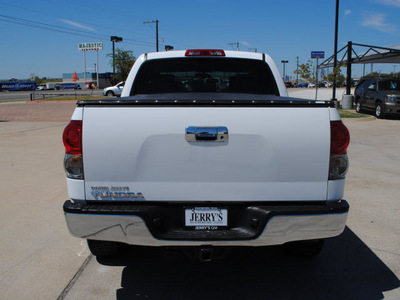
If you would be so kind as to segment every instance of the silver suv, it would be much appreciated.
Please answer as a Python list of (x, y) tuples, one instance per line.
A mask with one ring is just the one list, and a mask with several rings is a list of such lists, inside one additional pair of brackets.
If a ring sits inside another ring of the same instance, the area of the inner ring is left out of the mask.
[(105, 88), (103, 91), (103, 95), (106, 96), (112, 97), (117, 96), (121, 96), (122, 91), (124, 87), (125, 82), (121, 82), (117, 84), (117, 85)]

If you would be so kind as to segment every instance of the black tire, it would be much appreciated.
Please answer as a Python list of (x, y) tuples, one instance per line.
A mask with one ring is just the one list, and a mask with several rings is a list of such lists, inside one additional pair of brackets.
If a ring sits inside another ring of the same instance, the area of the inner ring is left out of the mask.
[(126, 253), (128, 249), (128, 245), (123, 243), (109, 241), (91, 240), (87, 240), (88, 246), (91, 252), (94, 256), (101, 257), (111, 257), (122, 256)]
[(380, 102), (378, 102), (375, 107), (375, 115), (376, 117), (382, 119), (380, 118), (384, 118), (383, 106), (382, 105)]
[(300, 241), (290, 242), (283, 245), (285, 253), (291, 256), (302, 257), (314, 257), (318, 255), (322, 250), (324, 245), (325, 240), (323, 239), (320, 239), (316, 240), (310, 240)]
[(111, 91), (107, 91), (106, 96), (110, 96), (113, 97), (114, 95), (115, 94)]

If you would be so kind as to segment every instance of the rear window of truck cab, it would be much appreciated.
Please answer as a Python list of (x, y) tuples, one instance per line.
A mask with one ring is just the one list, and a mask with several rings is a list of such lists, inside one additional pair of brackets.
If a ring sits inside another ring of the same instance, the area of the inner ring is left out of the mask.
[(179, 93), (204, 92), (207, 93), (245, 93), (275, 95), (279, 96), (279, 92), (273, 75), (269, 67), (265, 62), (258, 60), (235, 58), (188, 58), (183, 58), (155, 59), (144, 62), (137, 73), (133, 86), (130, 92), (130, 96), (142, 94)]

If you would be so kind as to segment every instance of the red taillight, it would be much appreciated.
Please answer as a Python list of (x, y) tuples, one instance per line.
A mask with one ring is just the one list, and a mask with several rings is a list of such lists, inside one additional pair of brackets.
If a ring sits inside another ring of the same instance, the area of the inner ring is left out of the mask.
[(350, 140), (350, 137), (349, 132), (345, 125), (340, 121), (332, 121), (330, 122), (331, 134), (331, 145), (330, 154), (333, 155), (342, 155), (347, 153), (347, 148), (349, 144)]
[(224, 50), (206, 49), (192, 49), (186, 51), (185, 56), (225, 56), (225, 54)]
[(63, 141), (65, 148), (65, 153), (67, 154), (82, 155), (82, 121), (72, 120), (67, 126), (64, 130), (63, 135)]

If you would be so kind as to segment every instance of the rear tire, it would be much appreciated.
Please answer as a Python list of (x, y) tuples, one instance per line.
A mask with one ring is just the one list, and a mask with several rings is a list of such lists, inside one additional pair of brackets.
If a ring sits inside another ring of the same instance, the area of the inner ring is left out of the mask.
[(362, 113), (363, 110), (361, 104), (359, 100), (356, 100), (355, 107), (356, 112), (358, 113)]
[(325, 240), (323, 239), (320, 239), (316, 240), (310, 240), (300, 241), (290, 242), (283, 245), (285, 253), (291, 256), (302, 257), (314, 257), (318, 255), (322, 250), (324, 245)]
[(91, 252), (94, 256), (101, 257), (111, 257), (122, 256), (126, 253), (128, 249), (128, 245), (123, 243), (109, 241), (91, 240), (87, 240), (88, 246)]

